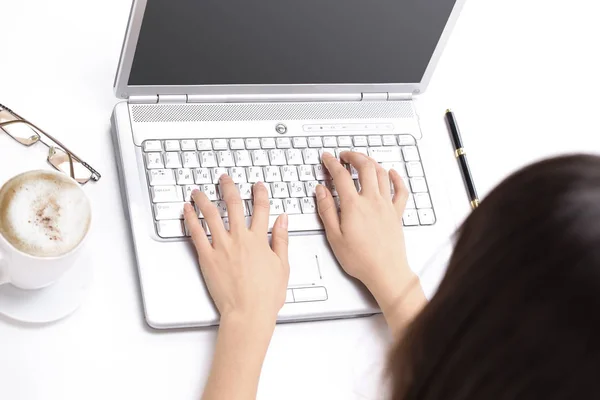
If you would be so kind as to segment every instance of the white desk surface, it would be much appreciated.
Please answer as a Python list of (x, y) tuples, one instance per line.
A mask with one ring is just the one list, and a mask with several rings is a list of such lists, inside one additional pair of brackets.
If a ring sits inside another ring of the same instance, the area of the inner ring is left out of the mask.
[[(215, 329), (168, 332), (154, 332), (144, 325), (129, 233), (123, 214), (116, 169), (109, 132), (109, 117), (116, 100), (111, 89), (130, 7), (130, 1), (24, 0), (18, 1), (0, 0), (0, 101), (61, 138), (104, 175), (100, 183), (85, 186), (92, 198), (96, 218), (91, 237), (95, 274), (94, 285), (82, 307), (68, 319), (45, 327), (24, 326), (0, 318), (0, 398), (9, 400), (58, 399), (199, 399), (209, 366), (215, 337)], [(442, 117), (445, 109), (451, 106), (457, 113), (476, 183), (483, 196), (512, 170), (541, 157), (572, 151), (600, 152), (600, 60), (598, 43), (600, 4), (590, 0), (559, 1), (553, 0), (468, 1), (460, 18), (428, 90), (418, 103), (426, 134), (447, 135)], [(277, 327), (263, 372), (258, 399), (354, 399), (377, 398), (375, 373), (385, 360), (385, 327), (380, 317), (362, 319), (286, 325)], [(43, 147), (26, 150), (0, 136), (0, 182), (23, 170), (46, 166)]]

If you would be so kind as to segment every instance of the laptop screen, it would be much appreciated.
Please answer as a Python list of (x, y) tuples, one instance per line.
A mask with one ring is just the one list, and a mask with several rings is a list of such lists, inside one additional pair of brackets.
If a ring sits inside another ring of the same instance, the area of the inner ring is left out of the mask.
[(148, 0), (138, 41), (128, 85), (178, 85), (319, 84), (419, 83), (422, 78), (454, 6), (456, 0)]

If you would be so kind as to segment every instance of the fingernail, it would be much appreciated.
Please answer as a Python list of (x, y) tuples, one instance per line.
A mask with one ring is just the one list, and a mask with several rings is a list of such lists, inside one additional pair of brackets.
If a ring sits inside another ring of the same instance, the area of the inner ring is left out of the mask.
[(279, 219), (279, 224), (281, 228), (287, 229), (288, 227), (288, 218), (287, 214), (282, 214), (280, 218)]
[(200, 192), (200, 190), (198, 189), (193, 189), (191, 195), (194, 196), (195, 194), (199, 194)]
[(325, 151), (322, 155), (322, 158), (333, 157), (330, 153), (326, 152)]
[(223, 180), (227, 178), (229, 176), (226, 174), (222, 174), (219, 179), (219, 180)]
[(264, 186), (262, 182), (260, 181), (259, 181), (255, 183), (253, 187), (254, 188), (255, 188), (259, 187)]
[(184, 210), (185, 212), (189, 212), (193, 211), (191, 204), (187, 203), (185, 203), (184, 206)]
[(326, 196), (325, 188), (321, 185), (319, 183), (316, 188), (316, 196), (318, 200), (321, 200), (325, 198)]

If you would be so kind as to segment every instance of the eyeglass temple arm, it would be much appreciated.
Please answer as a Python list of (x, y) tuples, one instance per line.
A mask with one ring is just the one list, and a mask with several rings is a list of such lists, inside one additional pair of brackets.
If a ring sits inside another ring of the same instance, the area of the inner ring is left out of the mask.
[[(17, 113), (12, 112), (13, 116), (20, 118), (20, 120), (5, 121), (0, 123), (0, 127), (8, 125), (15, 123), (24, 123), (34, 128), (38, 131), (42, 133), (50, 139), (56, 144), (60, 147), (72, 157), (85, 167), (92, 173), (91, 180), (97, 181), (101, 178), (101, 174), (75, 154), (74, 152), (67, 148), (64, 144), (54, 137), (35, 125), (29, 121), (24, 119), (16, 114)], [(49, 145), (40, 140), (44, 144), (47, 146)]]

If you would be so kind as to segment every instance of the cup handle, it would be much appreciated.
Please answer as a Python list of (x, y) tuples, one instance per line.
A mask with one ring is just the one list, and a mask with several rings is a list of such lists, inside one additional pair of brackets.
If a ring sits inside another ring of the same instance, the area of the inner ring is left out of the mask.
[(1, 252), (0, 255), (0, 285), (6, 284), (10, 282), (6, 268), (7, 267), (6, 263), (8, 262), (6, 260), (3, 256)]

